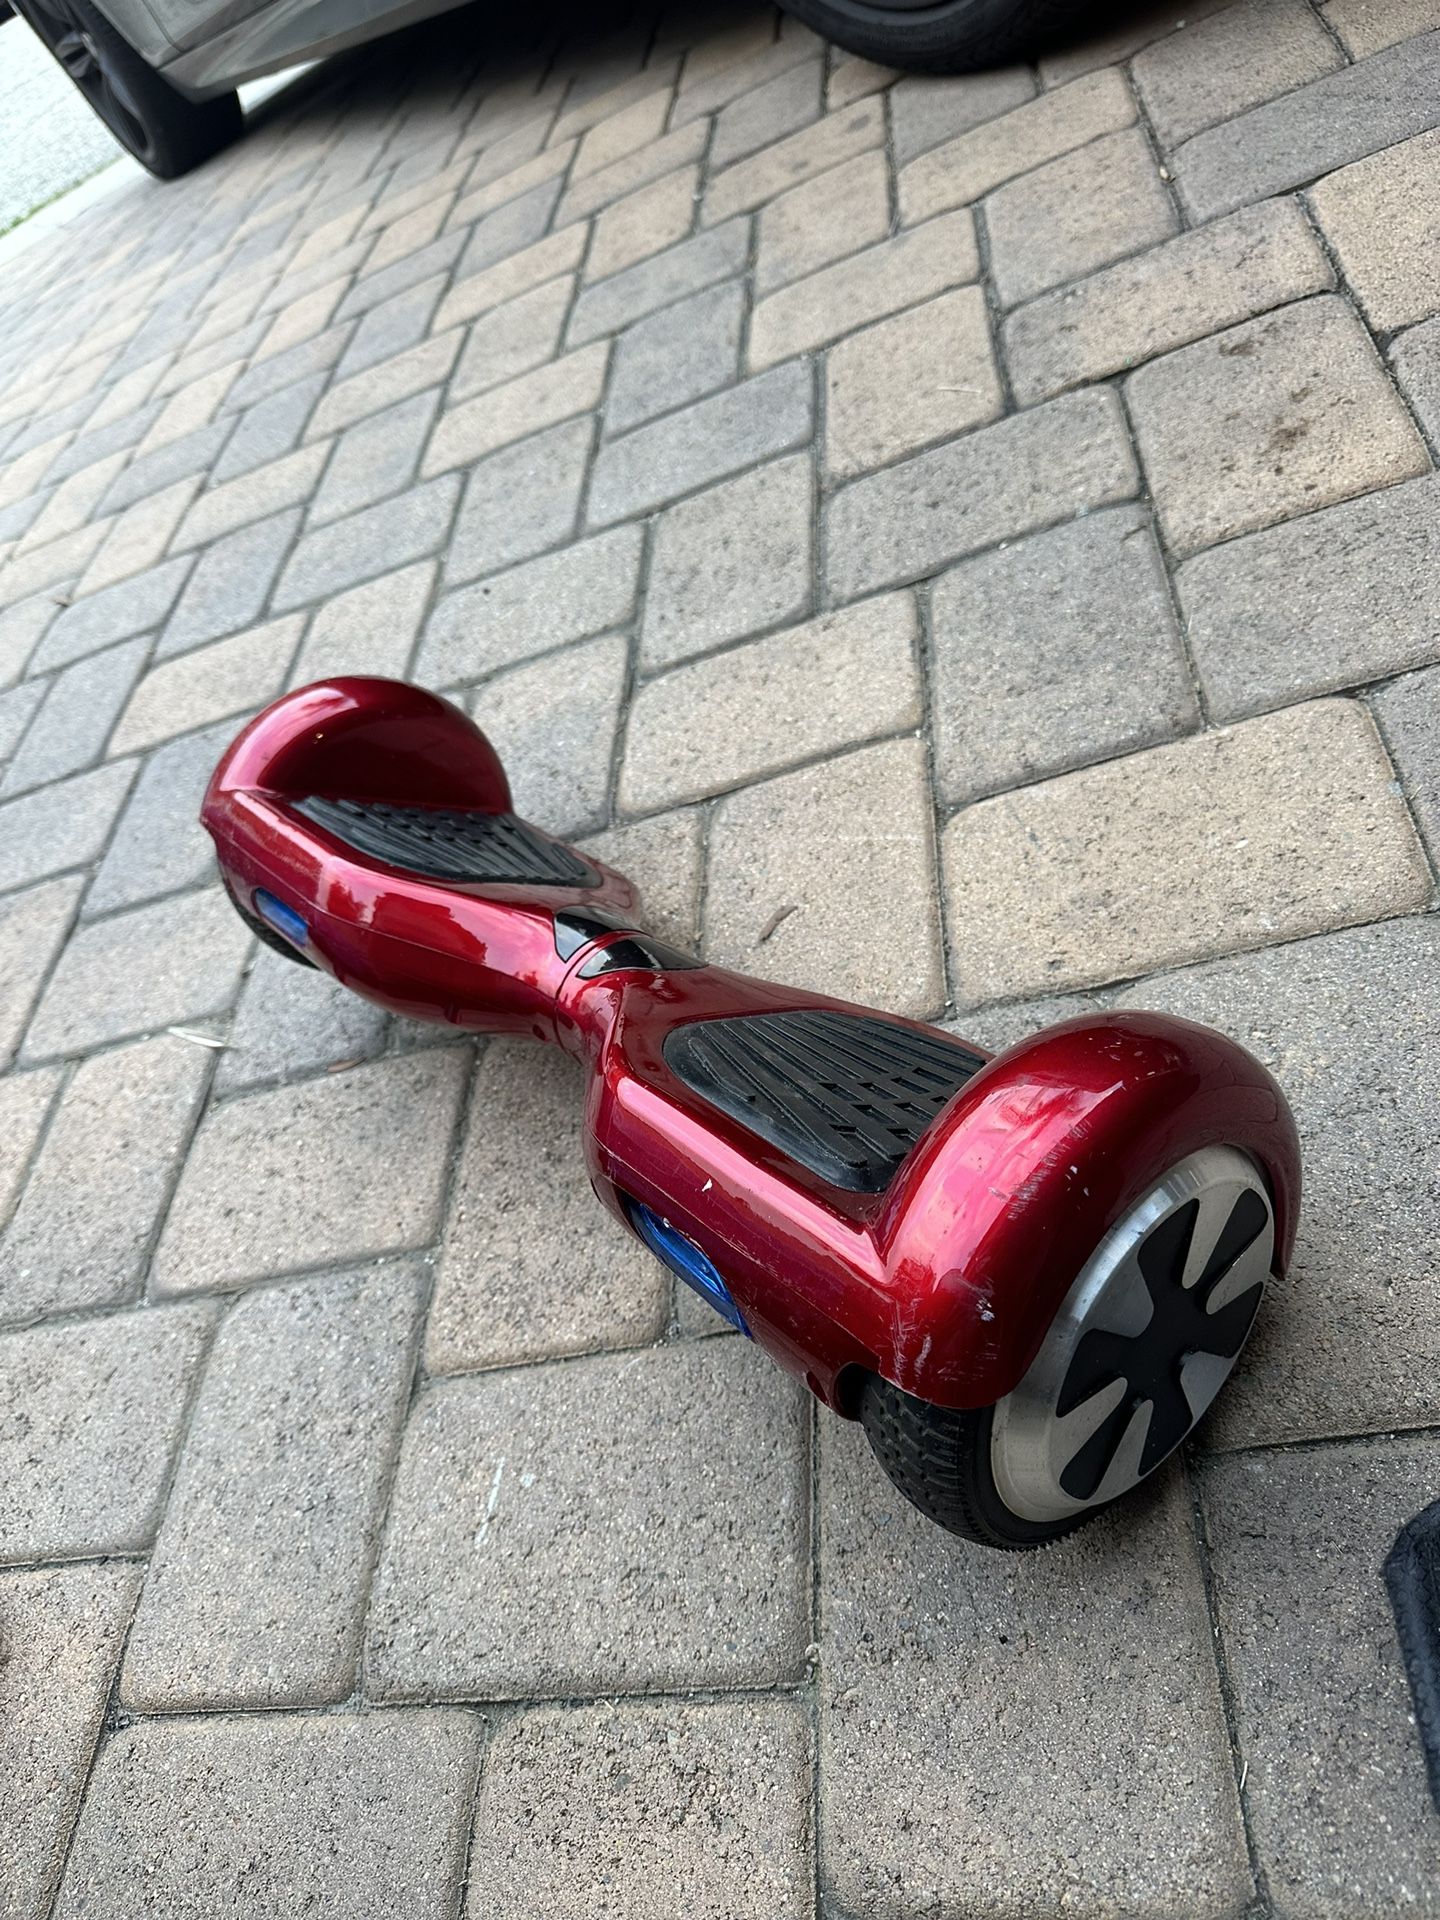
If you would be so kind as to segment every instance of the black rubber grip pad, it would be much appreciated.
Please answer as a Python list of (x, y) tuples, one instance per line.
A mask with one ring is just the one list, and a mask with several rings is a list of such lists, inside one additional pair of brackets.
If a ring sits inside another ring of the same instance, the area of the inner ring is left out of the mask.
[(570, 848), (549, 838), (513, 814), (395, 806), (390, 804), (310, 797), (294, 803), (295, 809), (358, 852), (415, 875), (458, 882), (568, 886), (593, 886), (601, 875)]
[(1401, 1649), (1414, 1703), (1416, 1723), (1425, 1758), (1432, 1800), (1440, 1813), (1440, 1504), (1438, 1500), (1409, 1522), (1399, 1533), (1383, 1569), (1395, 1617)]
[(799, 1163), (840, 1188), (877, 1193), (887, 1187), (911, 1147), (951, 1098), (985, 1062), (984, 1057), (941, 1034), (898, 1027), (876, 1017), (822, 1008), (692, 1022), (672, 1030), (664, 1044), (665, 1063), (686, 1086)]

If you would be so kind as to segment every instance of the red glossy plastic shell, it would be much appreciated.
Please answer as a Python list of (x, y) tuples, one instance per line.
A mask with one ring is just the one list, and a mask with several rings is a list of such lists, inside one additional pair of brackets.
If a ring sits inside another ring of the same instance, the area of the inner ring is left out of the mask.
[(1299, 1198), (1299, 1153), (1292, 1117), (1274, 1078), (1240, 1046), (1215, 1032), (1162, 1014), (1130, 1013), (1068, 1021), (987, 1062), (925, 1131), (883, 1194), (838, 1189), (709, 1104), (668, 1069), (663, 1040), (679, 1022), (844, 1002), (709, 967), (582, 972), (613, 933), (561, 955), (553, 917), (560, 908), (601, 905), (637, 928), (635, 889), (604, 867), (592, 887), (456, 885), (423, 879), (358, 854), (292, 808), (307, 795), (506, 812), (510, 791), (493, 750), (463, 712), (435, 696), (395, 682), (341, 678), (284, 697), (245, 730), (217, 768), (202, 813), (233, 894), (251, 912), (256, 888), (268, 890), (309, 924), (309, 955), (354, 989), (395, 1010), (483, 1031), (523, 1032), (560, 1045), (589, 1065), (585, 1147), (595, 1190), (627, 1225), (627, 1199), (652, 1206), (714, 1261), (757, 1341), (843, 1412), (858, 1369), (874, 1370), (921, 1398), (950, 1407), (989, 1405), (1017, 1385), (1079, 1269), (1108, 1228), (1173, 1162), (1213, 1142), (1240, 1147), (1264, 1170), (1276, 1208), (1278, 1268), (1288, 1265)]

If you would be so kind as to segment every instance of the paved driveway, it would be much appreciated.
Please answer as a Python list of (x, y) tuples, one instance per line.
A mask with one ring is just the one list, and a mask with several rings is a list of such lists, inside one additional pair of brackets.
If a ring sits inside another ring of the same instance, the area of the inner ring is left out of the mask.
[[(6, 1914), (499, 1916), (1373, 1915), (1440, 1912), (1440, 1852), (1377, 1568), (1397, 1524), (1440, 1492), (1440, 969), (1432, 855), (1440, 843), (1440, 190), (1440, 12), (1432, 0), (1250, 1), (1123, 14), (1112, 36), (1029, 68), (936, 84), (837, 57), (772, 13), (668, 14), (654, 30), (460, 60), (443, 30), (312, 76), (226, 157), (178, 186), (129, 185), (14, 262), (0, 294), (0, 1192), (0, 1874)], [(1003, 1558), (942, 1537), (892, 1496), (861, 1442), (687, 1300), (593, 1206), (579, 1166), (576, 1085), (563, 1063), (394, 1023), (253, 946), (219, 895), (193, 815), (208, 766), (241, 717), (288, 685), (337, 669), (404, 673), (471, 699), (512, 766), (521, 810), (600, 849), (643, 881), (660, 931), (728, 961), (956, 1024), (993, 1045), (1077, 1007), (1157, 1005), (1226, 1027), (1276, 1066), (1300, 1113), (1310, 1189), (1298, 1260), (1205, 1442), (1139, 1501), (1045, 1555)]]

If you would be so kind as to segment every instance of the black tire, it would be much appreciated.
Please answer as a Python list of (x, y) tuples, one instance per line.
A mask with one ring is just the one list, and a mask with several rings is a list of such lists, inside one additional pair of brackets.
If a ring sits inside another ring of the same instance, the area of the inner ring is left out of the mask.
[(1081, 0), (941, 0), (941, 5), (886, 6), (875, 0), (780, 0), (785, 10), (843, 49), (890, 67), (936, 73), (953, 73), (1006, 64), (1056, 42), (1085, 11)]
[(169, 180), (192, 170), (233, 141), (243, 129), (243, 116), (237, 93), (231, 92), (204, 102), (192, 102), (149, 66), (89, 0), (16, 0), (19, 11), (120, 144), (157, 177)]
[(903, 1496), (931, 1521), (957, 1536), (994, 1548), (1018, 1551), (1040, 1546), (1076, 1529), (1090, 1514), (1049, 1522), (1033, 1522), (1013, 1514), (1002, 1502), (990, 1468), (991, 1408), (957, 1411), (940, 1408), (915, 1398), (873, 1374), (862, 1389), (859, 1416), (871, 1448), (883, 1471)]

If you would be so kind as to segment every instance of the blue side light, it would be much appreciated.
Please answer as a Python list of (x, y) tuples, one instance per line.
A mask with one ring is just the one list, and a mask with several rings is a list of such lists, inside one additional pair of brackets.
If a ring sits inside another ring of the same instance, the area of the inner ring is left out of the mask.
[(254, 910), (271, 928), (296, 947), (303, 948), (309, 943), (308, 925), (301, 916), (268, 891), (257, 889), (253, 895)]
[(711, 1261), (697, 1246), (651, 1208), (632, 1200), (628, 1204), (631, 1221), (638, 1235), (657, 1258), (712, 1306), (728, 1322), (747, 1337), (753, 1337), (725, 1283)]

